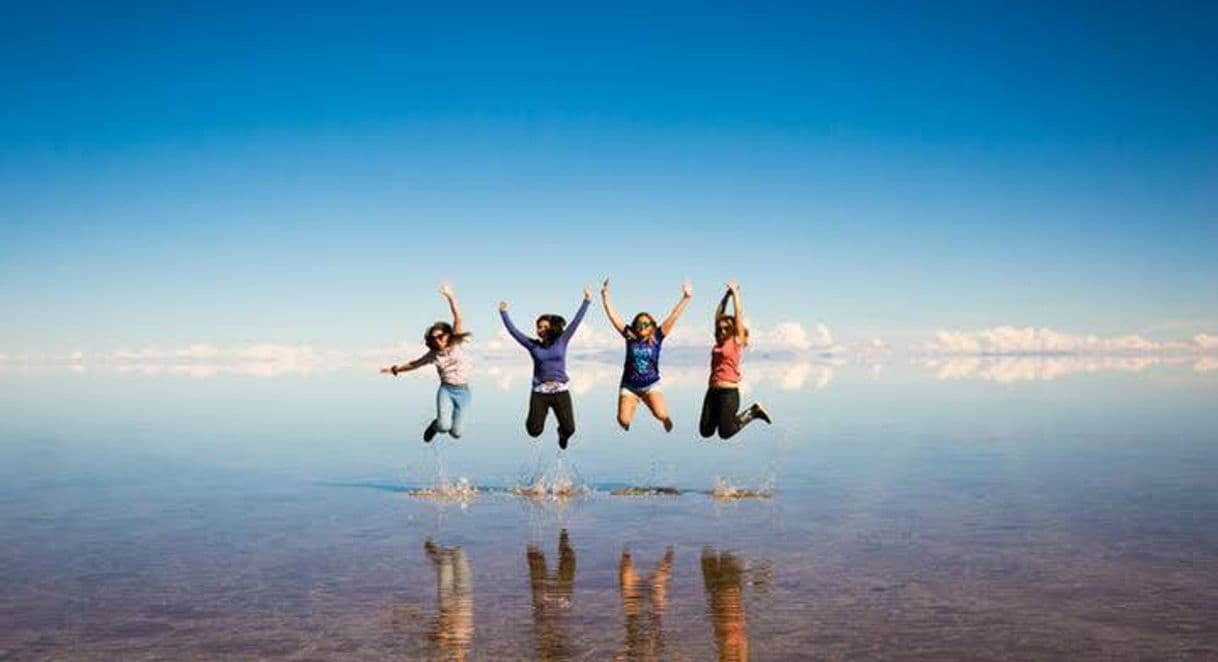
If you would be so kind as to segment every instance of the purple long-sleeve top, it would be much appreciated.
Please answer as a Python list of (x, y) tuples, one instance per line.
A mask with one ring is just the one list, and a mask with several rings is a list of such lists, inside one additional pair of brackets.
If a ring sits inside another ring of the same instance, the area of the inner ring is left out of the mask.
[(524, 334), (512, 323), (507, 311), (501, 311), (502, 320), (509, 334), (520, 344), (528, 350), (533, 361), (533, 386), (548, 382), (556, 382), (565, 383), (569, 381), (565, 366), (565, 359), (568, 342), (579, 326), (589, 306), (589, 302), (585, 298), (574, 318), (565, 328), (563, 334), (549, 346), (543, 346), (539, 341)]

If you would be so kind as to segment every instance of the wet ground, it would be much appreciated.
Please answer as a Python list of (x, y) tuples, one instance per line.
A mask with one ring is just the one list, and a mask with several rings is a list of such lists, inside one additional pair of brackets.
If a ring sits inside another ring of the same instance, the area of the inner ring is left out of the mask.
[[(579, 399), (588, 420), (576, 444), (560, 459), (549, 439), (532, 443), (517, 429), (513, 395), (482, 389), (483, 416), (464, 441), (427, 448), (413, 437), (424, 412), (387, 407), (373, 382), (324, 376), (305, 383), (290, 380), (79, 377), (78, 382), (8, 376), (1, 446), (0, 659), (424, 658), (517, 659), (1205, 659), (1218, 657), (1218, 445), (1213, 378), (1196, 374), (1102, 377), (1012, 385), (942, 382), (921, 373), (880, 380), (843, 371), (823, 390), (759, 392), (784, 422), (725, 444), (646, 428), (623, 435), (595, 415), (597, 393)], [(676, 410), (701, 396), (674, 392)]]

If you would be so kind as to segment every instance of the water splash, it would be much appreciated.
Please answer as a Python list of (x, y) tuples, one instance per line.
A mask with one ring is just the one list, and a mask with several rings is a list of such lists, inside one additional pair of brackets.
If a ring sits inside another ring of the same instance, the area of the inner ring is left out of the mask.
[(589, 495), (593, 490), (579, 474), (578, 470), (566, 461), (565, 454), (560, 453), (552, 466), (544, 470), (540, 464), (532, 477), (527, 478), (508, 490), (512, 494), (537, 499), (547, 499), (560, 500)]
[(722, 500), (755, 499), (768, 499), (774, 497), (773, 481), (772, 477), (768, 477), (762, 481), (754, 488), (733, 484), (729, 478), (722, 476), (716, 476), (710, 494), (713, 498)]
[(459, 502), (464, 507), (477, 496), (480, 490), (466, 477), (462, 476), (450, 481), (448, 477), (446, 464), (444, 456), (437, 445), (433, 444), (432, 449), (436, 463), (434, 483), (432, 487), (414, 489), (406, 491), (409, 496), (434, 500)]
[(474, 486), (468, 478), (460, 477), (451, 482), (441, 477), (434, 487), (414, 489), (406, 492), (408, 496), (435, 500), (460, 502), (463, 506), (476, 498), (480, 491), (478, 487)]

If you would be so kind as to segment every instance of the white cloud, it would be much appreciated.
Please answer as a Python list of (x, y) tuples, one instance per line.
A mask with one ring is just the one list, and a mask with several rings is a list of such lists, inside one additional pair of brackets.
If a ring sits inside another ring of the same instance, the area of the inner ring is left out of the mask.
[(969, 332), (940, 331), (922, 348), (930, 354), (979, 355), (1134, 354), (1187, 351), (1190, 347), (1185, 344), (1150, 340), (1138, 335), (1130, 335), (1107, 337), (1068, 334), (1045, 328), (1001, 326), (979, 331)]
[(771, 329), (750, 327), (750, 346), (755, 349), (766, 351), (804, 351), (833, 352), (841, 349), (835, 344), (833, 336), (828, 327), (822, 323), (816, 324), (812, 331), (807, 330), (803, 325), (797, 322), (788, 321), (779, 323)]
[[(1205, 358), (1218, 349), (1217, 335), (1198, 333), (1187, 341), (1158, 341), (1138, 335), (1105, 336), (1068, 334), (1045, 328), (1002, 326), (971, 332), (939, 331), (932, 340), (912, 351), (942, 379), (980, 379), (1005, 383), (1053, 378), (1083, 372), (1142, 370), (1151, 365), (1197, 361), (1194, 368), (1198, 373), (1215, 371), (1214, 362)], [(110, 369), (137, 374), (178, 374), (201, 378), (221, 374), (242, 374), (259, 376), (304, 375), (347, 369), (374, 371), (390, 363), (414, 359), (427, 351), (419, 340), (411, 339), (385, 345), (349, 348), (323, 347), (305, 344), (259, 343), (228, 347), (202, 343), (174, 346), (152, 345), (139, 348), (97, 352), (76, 351), (57, 355), (0, 355), (0, 368), (15, 370), (50, 368)], [(832, 380), (835, 368), (851, 364), (869, 366), (874, 374), (901, 354), (879, 337), (839, 341), (823, 322), (808, 327), (792, 320), (769, 327), (752, 327), (750, 350), (745, 359), (745, 389), (767, 383), (783, 390), (819, 389)], [(570, 364), (573, 391), (580, 394), (598, 386), (614, 386), (620, 376), (623, 341), (606, 323), (593, 321), (582, 324), (571, 345)], [(687, 320), (679, 325), (666, 343), (664, 366), (665, 383), (675, 388), (700, 388), (705, 385), (712, 341), (710, 324), (699, 325)], [(478, 375), (489, 377), (500, 389), (509, 390), (529, 384), (532, 362), (502, 327), (469, 344)]]
[(1218, 336), (1202, 333), (1194, 336), (1193, 340), (1196, 345), (1203, 350), (1207, 351), (1212, 350), (1218, 350)]

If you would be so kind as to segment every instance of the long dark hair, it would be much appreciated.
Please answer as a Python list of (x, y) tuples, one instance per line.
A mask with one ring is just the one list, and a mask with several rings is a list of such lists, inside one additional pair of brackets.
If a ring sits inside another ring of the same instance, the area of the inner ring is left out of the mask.
[(535, 324), (545, 321), (550, 325), (547, 333), (538, 338), (540, 343), (543, 347), (549, 347), (561, 337), (565, 330), (566, 321), (563, 316), (555, 314), (545, 314), (538, 317)]
[(658, 324), (655, 319), (650, 313), (643, 312), (636, 314), (627, 328), (627, 337), (633, 339), (638, 339), (642, 337), (634, 330), (640, 321), (645, 318), (650, 321), (653, 329), (653, 333), (651, 337), (655, 338), (655, 331), (658, 331)]
[(425, 332), (424, 339), (426, 346), (433, 351), (438, 351), (438, 348), (432, 338), (432, 334), (438, 330), (442, 331), (450, 337), (449, 347), (460, 344), (470, 337), (471, 333), (467, 332), (459, 334), (455, 333), (453, 327), (450, 323), (442, 321), (438, 321), (429, 326)]

